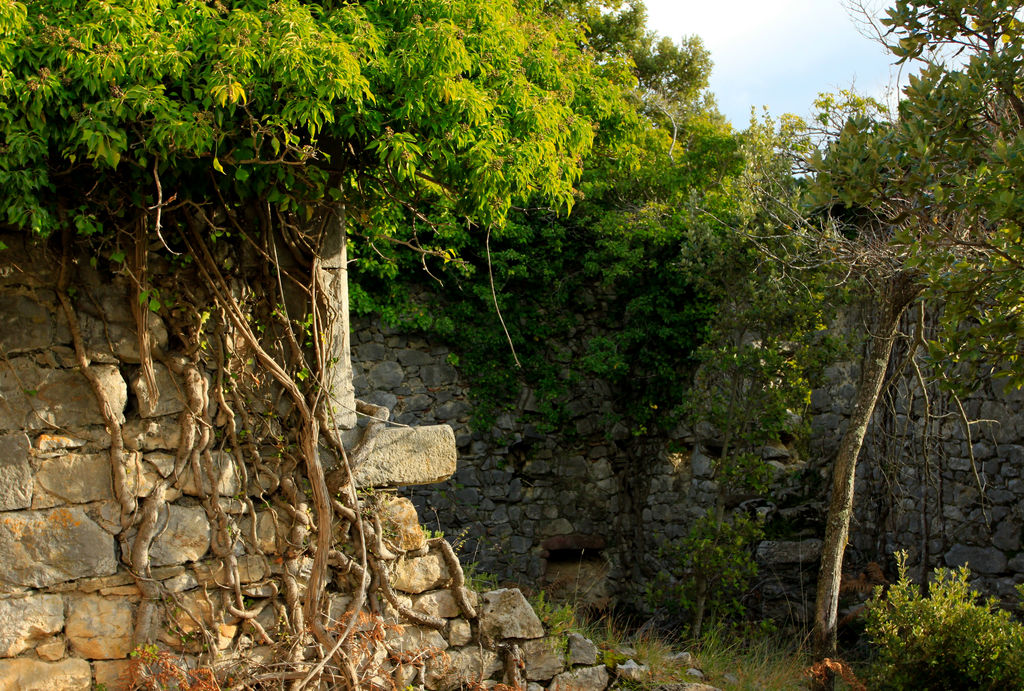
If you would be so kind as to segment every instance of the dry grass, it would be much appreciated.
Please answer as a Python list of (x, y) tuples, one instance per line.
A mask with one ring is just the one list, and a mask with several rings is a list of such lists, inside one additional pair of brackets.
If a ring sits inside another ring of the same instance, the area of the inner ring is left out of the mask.
[[(695, 667), (704, 673), (704, 682), (726, 691), (793, 691), (809, 689), (807, 670), (811, 660), (801, 646), (801, 640), (774, 633), (756, 632), (741, 634), (725, 629), (712, 630), (696, 641), (684, 641), (659, 634), (649, 629), (631, 633), (628, 628), (610, 617), (588, 626), (581, 632), (596, 643), (603, 652), (605, 664), (618, 664), (630, 658), (649, 669), (643, 681), (623, 683), (622, 688), (647, 689), (664, 684), (699, 681), (686, 673), (688, 668)], [(672, 657), (682, 651), (690, 652), (693, 657), (692, 662), (681, 661)], [(837, 679), (836, 690), (853, 691), (854, 688)]]

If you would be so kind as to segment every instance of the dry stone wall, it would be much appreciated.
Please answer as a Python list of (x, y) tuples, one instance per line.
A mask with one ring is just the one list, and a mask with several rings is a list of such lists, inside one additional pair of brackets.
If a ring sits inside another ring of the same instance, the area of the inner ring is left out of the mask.
[[(932, 386), (928, 398), (928, 414), (916, 379), (902, 376), (896, 381), (896, 394), (882, 401), (870, 428), (856, 476), (857, 506), (847, 559), (862, 566), (871, 561), (881, 562), (891, 574), (893, 554), (906, 550), (912, 574), (918, 577), (921, 568), (970, 566), (978, 587), (1010, 604), (1017, 601), (1015, 586), (1024, 582), (1024, 554), (1021, 540), (1024, 506), (1024, 394), (990, 380), (958, 405), (952, 394)], [(846, 406), (858, 373), (854, 365), (835, 367), (829, 377), (831, 383), (812, 397), (815, 452), (825, 458), (831, 457), (846, 426)]]
[[(635, 436), (621, 423), (609, 423), (612, 393), (603, 381), (584, 382), (563, 405), (570, 419), (565, 428), (543, 435), (528, 420), (538, 411), (533, 393), (524, 389), (515, 409), (499, 415), (490, 430), (475, 430), (470, 426), (471, 403), (469, 382), (459, 377), (449, 349), (366, 318), (352, 321), (354, 387), (361, 398), (389, 408), (394, 420), (408, 425), (446, 423), (454, 428), (460, 461), (454, 475), (444, 484), (407, 488), (426, 525), (455, 539), (461, 555), (474, 569), (529, 588), (542, 587), (553, 595), (603, 608), (618, 605), (645, 608), (644, 589), (663, 568), (658, 555), (662, 545), (680, 539), (714, 502), (717, 492), (710, 458), (688, 429), (659, 440)], [(757, 552), (764, 571), (765, 614), (804, 622), (812, 607), (816, 554), (797, 562), (769, 546)], [(808, 467), (793, 448), (780, 444), (765, 451), (776, 474), (776, 492), (798, 504), (799, 484)], [(803, 541), (817, 535), (818, 524), (801, 519), (786, 540)], [(768, 505), (753, 501), (751, 512)]]
[[(477, 569), (529, 587), (542, 586), (599, 606), (615, 602), (644, 608), (643, 590), (661, 567), (655, 556), (661, 543), (680, 539), (713, 503), (718, 489), (712, 476), (712, 449), (704, 448), (687, 429), (659, 439), (634, 438), (626, 429), (606, 423), (610, 393), (599, 381), (583, 385), (564, 405), (571, 419), (565, 428), (543, 436), (526, 421), (535, 410), (531, 392), (523, 390), (516, 409), (499, 416), (490, 430), (470, 429), (470, 386), (449, 363), (449, 348), (400, 332), (367, 317), (353, 322), (355, 386), (360, 396), (392, 409), (395, 419), (406, 424), (446, 423), (454, 428), (460, 455), (459, 469), (446, 483), (407, 490), (429, 526), (457, 539), (463, 558)], [(972, 424), (970, 444), (952, 402), (934, 413), (927, 436), (931, 459), (926, 473), (921, 456), (920, 400), (912, 403), (907, 381), (874, 421), (857, 475), (857, 504), (846, 568), (855, 576), (873, 561), (892, 577), (896, 550), (908, 550), (912, 566), (925, 559), (929, 567), (969, 564), (984, 589), (1012, 601), (1014, 585), (1024, 581), (1020, 532), (1024, 502), (1024, 395), (988, 388), (963, 402)], [(813, 393), (811, 412), (812, 438), (807, 448), (780, 443), (761, 450), (774, 475), (768, 493), (730, 498), (734, 508), (763, 516), (769, 533), (753, 554), (760, 568), (756, 594), (747, 602), (757, 614), (800, 625), (810, 622), (832, 460), (855, 394), (856, 369), (849, 364), (831, 368), (827, 385)]]
[[(175, 476), (187, 390), (180, 375), (158, 363), (154, 369), (159, 396), (148, 389), (141, 367), (130, 286), (123, 277), (102, 277), (83, 266), (74, 293), (85, 351), (110, 416), (102, 415), (96, 393), (81, 370), (55, 290), (55, 260), (42, 249), (19, 247), (19, 238), (3, 238), (10, 248), (0, 257), (0, 689), (7, 691), (116, 691), (148, 677), (175, 689), (216, 677), (224, 688), (275, 688), (293, 680), (312, 644), (282, 634), (281, 600), (301, 597), (313, 561), (293, 539), (294, 523), (306, 512), (299, 493), (291, 529), (272, 514), (291, 507), (265, 503), (259, 477), (246, 480), (224, 444), (210, 453), (210, 467), (197, 478), (189, 466)], [(414, 505), (386, 488), (445, 480), (455, 471), (456, 437), (449, 425), (384, 428), (369, 459), (354, 471), (364, 493), (361, 510), (374, 517), (383, 542), (373, 549), (396, 552), (383, 559), (381, 596), (361, 605), (354, 598), (354, 568), (330, 569), (328, 627), (337, 633), (352, 626), (352, 650), (362, 689), (414, 687), (438, 690), (490, 687), (504, 681), (514, 687), (604, 689), (610, 681), (605, 667), (561, 638), (549, 637), (520, 590), (505, 588), (478, 594), (462, 591), (463, 571), (445, 539), (425, 535)], [(125, 554), (136, 543), (139, 522), (124, 522), (116, 481), (121, 480), (139, 500), (164, 491), (149, 553), (151, 569), (143, 580), (125, 566)], [(452, 375), (446, 365), (405, 374), (391, 365), (372, 375), (399, 389), (409, 380), (439, 387)], [(150, 340), (161, 349), (173, 349), (173, 336), (157, 314), (147, 316)], [(276, 585), (285, 570), (290, 570), (296, 593), (279, 593)], [(452, 399), (432, 407), (439, 410), (465, 412), (465, 403)], [(229, 554), (216, 551), (217, 534), (233, 536)], [(327, 669), (320, 688), (335, 688), (342, 681)], [(206, 500), (212, 491), (219, 499), (219, 513)], [(124, 451), (109, 453), (115, 439)], [(153, 630), (157, 636), (143, 639), (139, 633)]]

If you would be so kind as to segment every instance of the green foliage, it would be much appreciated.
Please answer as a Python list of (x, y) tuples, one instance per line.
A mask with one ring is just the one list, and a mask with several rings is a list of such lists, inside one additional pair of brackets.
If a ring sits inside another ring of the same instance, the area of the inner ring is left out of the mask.
[(923, 596), (919, 586), (908, 580), (904, 553), (899, 558), (899, 580), (883, 595), (877, 594), (868, 611), (866, 632), (876, 648), (877, 658), (872, 688), (887, 689), (1001, 689), (1024, 688), (1024, 625), (1016, 621), (992, 599), (980, 602), (979, 595), (968, 583), (969, 573), (966, 566), (954, 571), (937, 568), (927, 596)]
[(973, 3), (956, 0), (897, 0), (881, 21), (890, 31), (885, 37), (890, 51), (902, 62), (921, 68), (910, 76), (897, 114), (891, 119), (869, 109), (851, 113), (814, 165), (822, 202), (864, 219), (876, 219), (895, 241), (905, 263), (944, 303), (941, 337), (931, 347), (936, 359), (965, 363), (965, 370), (980, 372), (991, 366), (1017, 386), (1024, 384), (1024, 364), (1019, 351), (1019, 339), (1024, 330), (1024, 317), (1019, 308), (1024, 291), (1024, 240), (1021, 223), (1024, 201), (1014, 192), (1024, 181), (1024, 107), (1019, 86), (1024, 60), (1024, 32), (1019, 18), (1024, 2)]
[(571, 603), (556, 604), (549, 601), (546, 594), (543, 590), (539, 590), (536, 594), (530, 597), (529, 601), (534, 611), (544, 626), (545, 631), (548, 636), (557, 637), (578, 629), (580, 621)]
[[(698, 606), (705, 608), (720, 623), (741, 617), (745, 610), (742, 600), (757, 570), (753, 552), (754, 546), (763, 536), (762, 522), (758, 518), (738, 513), (720, 519), (712, 508), (695, 522), (690, 531), (683, 539), (662, 543), (657, 557), (664, 568), (647, 587), (645, 596), (648, 606), (667, 615), (674, 622), (689, 622), (696, 613)], [(706, 597), (706, 604), (699, 605), (698, 600)]]
[(294, 0), (229, 2), (142, 0), (13, 2), (0, 2), (0, 92), (7, 106), (0, 113), (0, 213), (9, 225), (43, 234), (68, 226), (83, 235), (109, 234), (141, 215), (152, 215), (162, 181), (164, 227), (213, 217), (199, 212), (214, 200), (231, 207), (261, 203), (304, 222), (321, 206), (345, 202), (351, 224), (363, 235), (409, 237), (412, 218), (427, 219), (422, 245), (443, 248), (466, 231), (464, 220), (501, 226), (512, 204), (538, 200), (565, 209), (572, 203), (581, 157), (591, 150), (595, 131), (613, 130), (631, 118), (624, 91), (631, 78), (617, 67), (600, 65), (585, 51), (580, 27), (522, 2), (480, 0), (341, 3)]

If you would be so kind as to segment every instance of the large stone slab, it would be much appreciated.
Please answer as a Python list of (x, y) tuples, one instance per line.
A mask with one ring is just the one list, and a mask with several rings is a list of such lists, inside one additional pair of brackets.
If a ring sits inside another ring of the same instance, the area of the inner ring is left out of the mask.
[(807, 539), (802, 541), (763, 541), (757, 545), (756, 556), (759, 563), (766, 564), (786, 564), (795, 563), (812, 564), (817, 562), (821, 556), (822, 543), (821, 539)]
[(63, 598), (59, 595), (39, 595), (37, 596), (0, 600), (0, 657), (13, 657), (27, 650), (61, 630), (64, 625), (64, 611)]
[(603, 691), (608, 687), (609, 677), (606, 666), (600, 666), (580, 668), (557, 675), (552, 681), (549, 687), (549, 691)]
[(82, 659), (71, 658), (58, 662), (46, 662), (30, 658), (16, 658), (7, 660), (0, 660), (0, 689), (7, 691), (89, 691), (92, 685), (92, 677), (89, 663)]
[(212, 492), (215, 483), (217, 491), (221, 497), (232, 497), (241, 491), (241, 477), (235, 465), (233, 456), (229, 453), (215, 450), (211, 455), (211, 469), (212, 477), (201, 471), (201, 482), (197, 482), (191, 465), (187, 465), (182, 474), (180, 481), (180, 487), (183, 493), (194, 496), (204, 496)]
[(412, 428), (387, 428), (381, 431), (371, 456), (354, 471), (357, 487), (388, 487), (437, 483), (446, 479), (454, 473), (456, 468), (456, 448), (454, 432), (447, 424)]
[(427, 663), (426, 684), (428, 688), (443, 691), (451, 691), (464, 688), (479, 688), (479, 684), (501, 670), (501, 663), (496, 653), (476, 646), (455, 649), (449, 649), (446, 656), (436, 656)]
[(54, 322), (50, 309), (42, 304), (25, 295), (0, 295), (0, 350), (10, 356), (21, 352), (46, 348), (52, 344), (54, 331)]
[(510, 638), (523, 639), (534, 639), (544, 636), (543, 625), (520, 590), (515, 588), (490, 591), (480, 595), (480, 630), (482, 635), (495, 640)]
[[(0, 431), (37, 429), (55, 426), (63, 428), (105, 424), (97, 400), (87, 379), (78, 370), (41, 367), (29, 358), (21, 357), (0, 362)], [(127, 398), (127, 386), (117, 367), (110, 365), (93, 365), (91, 369), (97, 376), (115, 415), (122, 420)]]
[(36, 492), (34, 499), (34, 508), (47, 508), (63, 504), (76, 504), (113, 499), (111, 464), (109, 454), (78, 454), (73, 453), (42, 461), (35, 476)]
[(66, 630), (67, 639), (76, 655), (89, 659), (117, 659), (127, 657), (133, 648), (133, 609), (126, 598), (105, 598), (93, 595), (70, 599), (69, 603)]
[(31, 467), (29, 463), (30, 447), (27, 436), (21, 433), (0, 436), (0, 512), (30, 507), (33, 493), (33, 479)]
[(564, 671), (565, 667), (564, 641), (554, 637), (550, 637), (523, 642), (522, 648), (525, 665), (525, 676), (527, 680), (536, 681), (545, 681), (550, 679)]
[(395, 567), (392, 585), (395, 589), (405, 593), (416, 594), (437, 588), (450, 580), (451, 576), (442, 556), (436, 552), (432, 552), (424, 556), (400, 559)]
[(152, 565), (163, 566), (195, 561), (203, 557), (210, 547), (211, 531), (209, 522), (203, 508), (172, 505), (168, 507), (166, 526), (154, 541), (150, 551)]
[(989, 574), (997, 574), (1006, 571), (1008, 563), (1007, 558), (1004, 553), (995, 548), (976, 547), (959, 544), (952, 547), (944, 556), (947, 565), (954, 568), (965, 565), (974, 573)]
[(79, 506), (48, 510), (8, 512), (0, 517), (0, 583), (25, 587), (42, 587), (80, 578), (114, 574), (117, 569), (113, 537), (99, 526)]
[(171, 373), (165, 365), (158, 363), (154, 363), (153, 370), (157, 391), (151, 391), (147, 382), (141, 371), (132, 379), (131, 385), (138, 402), (139, 415), (143, 418), (159, 417), (181, 412), (185, 406), (185, 400), (181, 383), (176, 376)]

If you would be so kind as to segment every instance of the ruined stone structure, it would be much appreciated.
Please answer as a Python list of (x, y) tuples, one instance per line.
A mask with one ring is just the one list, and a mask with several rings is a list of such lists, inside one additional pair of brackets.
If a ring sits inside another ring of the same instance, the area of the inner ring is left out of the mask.
[[(456, 538), (463, 559), (510, 582), (556, 589), (569, 598), (602, 606), (612, 601), (644, 608), (643, 589), (660, 567), (654, 558), (660, 544), (681, 537), (715, 499), (710, 454), (687, 429), (662, 439), (634, 439), (624, 427), (606, 425), (610, 393), (600, 382), (586, 382), (565, 406), (572, 416), (568, 429), (542, 436), (520, 419), (535, 409), (531, 391), (523, 391), (516, 409), (500, 416), (491, 430), (470, 429), (470, 386), (449, 363), (449, 349), (366, 319), (353, 322), (353, 367), (358, 395), (393, 410), (395, 420), (407, 424), (450, 424), (455, 431), (461, 462), (447, 483), (408, 489), (426, 524)], [(962, 403), (971, 423), (971, 443), (951, 398), (932, 391), (933, 414), (927, 435), (928, 467), (921, 453), (920, 396), (911, 403), (913, 381), (901, 381), (896, 397), (880, 406), (858, 469), (856, 511), (847, 563), (856, 572), (876, 561), (891, 578), (894, 552), (906, 549), (915, 577), (923, 560), (927, 567), (970, 565), (981, 588), (1014, 603), (1013, 585), (1024, 581), (1024, 559), (1020, 538), (1024, 500), (1024, 395), (1004, 392), (992, 384)], [(735, 504), (765, 517), (769, 535), (756, 551), (760, 572), (753, 612), (795, 625), (810, 622), (828, 487), (828, 473), (855, 390), (856, 366), (842, 365), (828, 372), (829, 384), (813, 394), (811, 409), (812, 439), (807, 449), (780, 443), (761, 450), (776, 474), (771, 490), (761, 497), (738, 497)]]
[[(223, 441), (209, 453), (210, 465), (197, 476), (193, 465), (177, 468), (188, 388), (181, 372), (159, 363), (153, 368), (160, 395), (154, 395), (143, 372), (128, 280), (103, 277), (83, 265), (73, 289), (78, 322), (93, 382), (85, 376), (55, 290), (57, 261), (43, 249), (21, 247), (22, 238), (6, 237), (0, 264), (0, 689), (11, 691), (122, 691), (136, 678), (187, 684), (215, 672), (227, 686), (273, 688), (298, 680), (318, 658), (307, 656), (305, 637), (290, 638), (282, 624), (283, 608), (305, 589), (313, 561), (301, 538), (310, 513), (300, 487), (289, 503), (268, 496), (262, 475), (247, 472)], [(604, 689), (610, 679), (592, 644), (549, 638), (520, 591), (505, 588), (476, 595), (465, 589), (462, 569), (444, 538), (428, 538), (411, 503), (385, 488), (443, 480), (455, 471), (456, 441), (449, 426), (397, 427), (382, 430), (370, 457), (355, 469), (356, 484), (365, 490), (360, 509), (375, 519), (382, 599), (353, 603), (352, 580), (361, 567), (340, 552), (327, 589), (328, 627), (338, 633), (351, 627), (351, 650), (361, 688), (393, 689), (411, 686), (448, 690), (500, 679), (524, 687)], [(139, 530), (153, 531), (147, 574), (142, 578), (125, 567), (126, 553), (136, 545)], [(140, 511), (157, 506), (154, 522), (124, 520), (119, 485), (128, 488)], [(168, 328), (156, 314), (147, 314), (148, 334), (155, 347), (168, 349)], [(278, 592), (285, 571), (297, 592)], [(221, 434), (226, 420), (211, 414), (209, 423)], [(148, 501), (159, 491), (163, 502)], [(336, 682), (327, 674), (323, 688)], [(209, 380), (215, 372), (197, 372)]]

